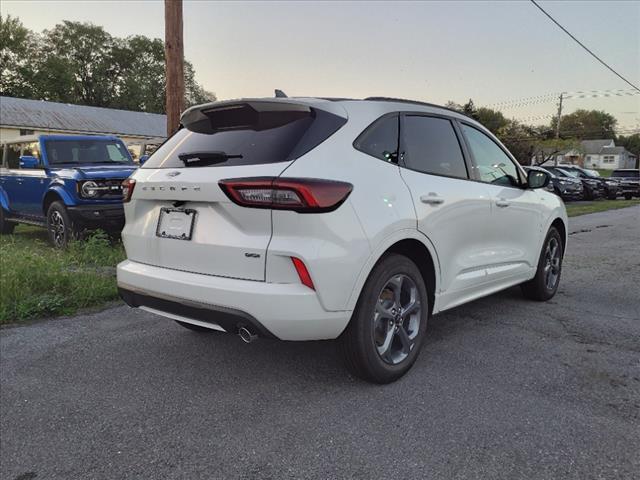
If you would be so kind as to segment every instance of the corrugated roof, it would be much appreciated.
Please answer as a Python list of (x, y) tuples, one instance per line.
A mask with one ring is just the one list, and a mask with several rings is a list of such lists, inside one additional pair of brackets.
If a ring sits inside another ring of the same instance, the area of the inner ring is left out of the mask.
[(20, 127), (34, 129), (49, 129), (81, 132), (149, 137), (166, 137), (166, 115), (86, 106), (0, 96), (0, 125)]

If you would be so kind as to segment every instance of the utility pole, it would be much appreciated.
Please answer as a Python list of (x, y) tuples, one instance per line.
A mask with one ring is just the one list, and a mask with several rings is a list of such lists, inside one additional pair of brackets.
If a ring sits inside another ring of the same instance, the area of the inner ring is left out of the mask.
[[(560, 135), (560, 126), (562, 111), (562, 107), (564, 91), (560, 95), (559, 100), (557, 116), (556, 128), (555, 137), (557, 139), (559, 139)], [(554, 165), (557, 166), (558, 164), (558, 159), (556, 154), (554, 157)]]
[(562, 112), (563, 97), (564, 93), (561, 93), (559, 99), (556, 128), (556, 139), (558, 139), (560, 135), (560, 124)]
[(183, 28), (182, 0), (165, 0), (165, 48), (166, 94), (167, 136), (170, 136), (178, 130), (180, 120), (180, 116), (184, 108), (184, 94), (185, 90), (184, 77)]

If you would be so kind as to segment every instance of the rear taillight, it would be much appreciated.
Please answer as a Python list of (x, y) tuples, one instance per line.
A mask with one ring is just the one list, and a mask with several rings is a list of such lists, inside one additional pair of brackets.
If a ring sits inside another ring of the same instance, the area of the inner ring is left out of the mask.
[(336, 181), (306, 178), (253, 177), (255, 178), (241, 178), (221, 180), (218, 185), (234, 203), (246, 207), (290, 210), (302, 213), (318, 213), (327, 212), (337, 209), (346, 199), (354, 187), (350, 183)]
[(122, 187), (123, 203), (126, 203), (130, 201), (134, 190), (136, 181), (134, 179), (126, 178), (122, 183)]

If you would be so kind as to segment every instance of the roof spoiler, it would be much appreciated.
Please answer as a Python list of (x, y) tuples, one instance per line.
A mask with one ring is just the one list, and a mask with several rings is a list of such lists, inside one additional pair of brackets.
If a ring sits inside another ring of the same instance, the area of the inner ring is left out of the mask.
[(183, 114), (181, 120), (182, 125), (189, 130), (197, 133), (212, 134), (220, 131), (239, 130), (248, 129), (258, 131), (278, 127), (299, 119), (307, 117), (311, 114), (311, 107), (302, 104), (264, 100), (249, 100), (245, 101), (235, 101), (204, 105), (197, 107), (192, 107)]

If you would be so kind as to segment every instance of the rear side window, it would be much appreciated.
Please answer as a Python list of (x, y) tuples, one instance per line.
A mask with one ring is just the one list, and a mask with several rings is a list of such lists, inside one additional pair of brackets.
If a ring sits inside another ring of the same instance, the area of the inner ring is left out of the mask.
[(19, 144), (8, 144), (6, 147), (6, 160), (7, 168), (12, 169), (19, 169), (19, 161), (20, 157), (21, 145)]
[(289, 111), (285, 110), (267, 111), (253, 111), (250, 106), (239, 106), (236, 108), (218, 109), (213, 113), (204, 112), (199, 123), (180, 130), (155, 151), (141, 168), (166, 168), (251, 165), (268, 164), (293, 160), (307, 153), (329, 137), (345, 123), (346, 119), (321, 110), (314, 109)]
[(453, 126), (449, 120), (437, 117), (417, 116), (405, 116), (402, 128), (402, 135), (404, 143), (404, 162), (408, 168), (426, 173), (461, 178), (468, 178), (467, 170), (461, 148)]
[(391, 161), (397, 157), (399, 134), (399, 117), (396, 115), (384, 117), (379, 119), (370, 126), (358, 137), (354, 143), (354, 147), (363, 152), (382, 160)]

